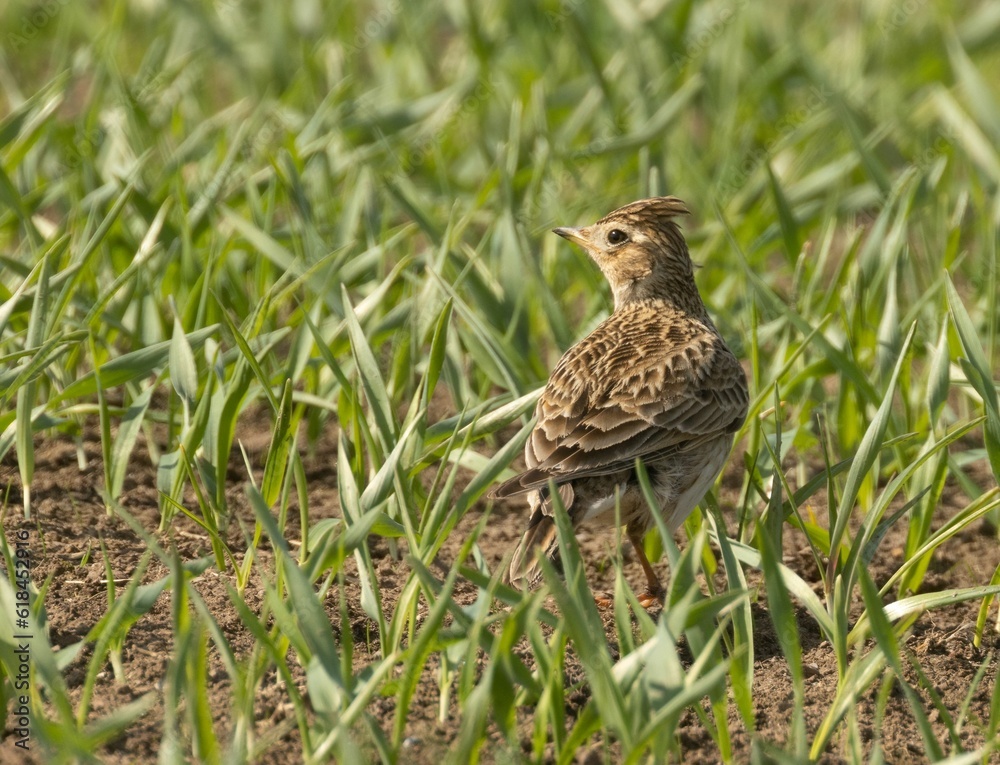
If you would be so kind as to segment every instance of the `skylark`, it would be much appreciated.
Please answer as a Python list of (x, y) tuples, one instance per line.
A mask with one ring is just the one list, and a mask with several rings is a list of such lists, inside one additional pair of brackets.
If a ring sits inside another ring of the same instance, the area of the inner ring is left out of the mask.
[(683, 202), (673, 196), (634, 201), (585, 228), (556, 228), (553, 232), (583, 247), (608, 279), (614, 295), (614, 311), (602, 324), (563, 355), (550, 377), (536, 408), (537, 421), (525, 449), (527, 470), (493, 490), (496, 499), (526, 493), (531, 510), (528, 527), (514, 553), (507, 579), (516, 586), (533, 586), (540, 577), (539, 556), (558, 554), (549, 482), (553, 481), (574, 525), (614, 525), (616, 504), (649, 586), (639, 600), (647, 607), (663, 597), (663, 589), (644, 551), (642, 537), (655, 523), (636, 477), (635, 459), (642, 458), (668, 530), (675, 531), (709, 490), (723, 466), (748, 409), (747, 383), (742, 369), (711, 320), (695, 284), (688, 248), (674, 218), (688, 212)]

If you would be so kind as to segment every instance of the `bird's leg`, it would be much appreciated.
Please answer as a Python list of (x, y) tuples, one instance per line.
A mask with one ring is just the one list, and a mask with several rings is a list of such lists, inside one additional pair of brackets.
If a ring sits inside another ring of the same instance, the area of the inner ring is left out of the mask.
[(599, 609), (604, 610), (610, 609), (613, 605), (613, 601), (611, 598), (605, 597), (602, 595), (595, 595), (594, 598), (595, 604)]
[(628, 537), (633, 546), (639, 562), (647, 579), (647, 590), (637, 597), (639, 602), (646, 610), (657, 604), (663, 604), (664, 591), (656, 573), (646, 555), (643, 544), (644, 532), (637, 529), (628, 531)]

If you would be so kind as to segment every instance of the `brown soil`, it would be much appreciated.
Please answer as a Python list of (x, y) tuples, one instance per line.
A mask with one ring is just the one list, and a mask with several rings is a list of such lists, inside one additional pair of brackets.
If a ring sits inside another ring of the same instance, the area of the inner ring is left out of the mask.
[[(19, 528), (29, 531), (36, 587), (50, 578), (46, 600), (50, 642), (57, 649), (81, 641), (107, 610), (103, 542), (120, 592), (145, 552), (145, 543), (119, 519), (108, 515), (98, 491), (103, 480), (99, 443), (90, 435), (82, 441), (88, 467), (79, 469), (76, 446), (69, 440), (39, 441), (33, 495), (34, 521), (22, 521), (17, 465), (10, 455), (0, 465), (0, 492), (9, 492), (2, 524), (10, 543)], [(966, 749), (980, 745), (995, 680), (997, 635), (988, 629), (981, 650), (972, 645), (977, 601), (924, 614), (904, 641), (905, 651), (917, 658), (928, 682), (952, 717), (959, 713), (976, 672), (985, 661), (986, 674), (971, 696), (960, 742)], [(123, 652), (125, 683), (115, 681), (110, 664), (103, 668), (94, 694), (92, 720), (160, 687), (173, 651), (169, 592), (130, 631)], [(754, 701), (759, 742), (785, 744), (793, 704), (790, 676), (767, 613), (762, 581), (748, 570), (755, 617)], [(174, 545), (184, 561), (211, 554), (208, 538), (195, 524), (179, 516), (168, 534), (160, 534), (154, 472), (140, 449), (133, 461), (121, 504), (165, 547)], [(925, 582), (923, 591), (986, 584), (1000, 561), (998, 542), (981, 523), (940, 548)], [(439, 763), (455, 742), (460, 717), (454, 703), (444, 724), (438, 722), (439, 697), (433, 657), (419, 685), (408, 720), (408, 762)], [(880, 740), (888, 763), (920, 762), (924, 758), (920, 735), (907, 701), (896, 685), (880, 726), (873, 720), (878, 683), (856, 707), (865, 750)], [(300, 763), (301, 743), (284, 686), (273, 671), (256, 692), (257, 737), (277, 735), (263, 762)], [(832, 650), (804, 611), (798, 620), (808, 678), (805, 717), (810, 736), (821, 722), (836, 689), (837, 673)], [(234, 578), (210, 568), (193, 583), (220, 625), (237, 658), (247, 655), (254, 643), (231, 604), (227, 590)], [(326, 436), (306, 458), (312, 520), (338, 515), (335, 441)], [(163, 717), (162, 703), (157, 705), (101, 753), (106, 763), (150, 762), (159, 755)], [(519, 536), (524, 512), (514, 506), (496, 508), (478, 543), (493, 567)], [(209, 643), (208, 694), (218, 735), (227, 740), (230, 682), (214, 644)], [(718, 763), (718, 749), (694, 713), (686, 714), (679, 731), (684, 763)], [(589, 581), (594, 591), (611, 591), (610, 537), (583, 533), (580, 544), (589, 561)], [(365, 650), (376, 627), (361, 611), (359, 587), (348, 578), (346, 593), (355, 641), (354, 665), (359, 669), (378, 658)], [(383, 540), (372, 542), (385, 606), (391, 610), (406, 580), (404, 566), (391, 557)], [(785, 563), (811, 583), (820, 580), (802, 535), (786, 526)], [(871, 570), (876, 582), (884, 582), (900, 563), (901, 537), (893, 530), (882, 544)], [(10, 718), (0, 750), (0, 762), (48, 763), (50, 755), (34, 750), (26, 756), (16, 747)], [(463, 519), (441, 551), (441, 572), (447, 570), (465, 537), (480, 518), (478, 509)], [(944, 751), (955, 751), (929, 691), (911, 676)], [(239, 518), (252, 519), (241, 489), (245, 479), (241, 458), (230, 470), (230, 502)], [(77, 703), (92, 652), (88, 645), (65, 670), (66, 681)], [(243, 429), (239, 436), (254, 461), (262, 462), (270, 431), (263, 427)], [(752, 743), (734, 707), (730, 716), (737, 762), (749, 762)], [(594, 741), (578, 760), (587, 763), (618, 759), (614, 743)], [(377, 698), (369, 710), (387, 731), (394, 724), (394, 698)], [(723, 506), (731, 509), (740, 480), (739, 460), (734, 460), (723, 482)], [(948, 487), (936, 526), (968, 502), (958, 489)], [(584, 687), (566, 695), (569, 725), (588, 700)], [(482, 753), (486, 762), (519, 760), (498, 737), (493, 750)], [(259, 614), (263, 595), (258, 578), (246, 590), (245, 601)], [(837, 735), (823, 761), (841, 762), (849, 744)], [(570, 649), (566, 664), (567, 687), (584, 676)], [(163, 578), (169, 571), (154, 557), (144, 578), (148, 583)], [(640, 567), (626, 554), (626, 575), (635, 588), (643, 581)], [(338, 592), (335, 586), (326, 600), (329, 614), (339, 633)], [(291, 542), (300, 538), (296, 508), (291, 511), (285, 535)], [(471, 601), (477, 595), (474, 585), (462, 583), (455, 599)], [(228, 540), (238, 548), (244, 533), (233, 523)], [(270, 548), (264, 543), (258, 564), (270, 571)], [(617, 655), (609, 613), (605, 620), (612, 655)], [(518, 710), (530, 733), (531, 709)], [(992, 478), (981, 468), (979, 484), (992, 486)], [(293, 659), (297, 681), (304, 690), (304, 674)], [(665, 581), (669, 576), (665, 562), (656, 567)], [(530, 648), (523, 646), (522, 658), (530, 663)]]

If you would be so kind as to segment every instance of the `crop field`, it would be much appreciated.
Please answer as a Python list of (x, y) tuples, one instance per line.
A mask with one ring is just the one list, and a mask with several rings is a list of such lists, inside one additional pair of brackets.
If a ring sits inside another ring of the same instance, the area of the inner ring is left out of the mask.
[[(417, 0), (216, 0), (0, 1), (0, 627), (0, 763), (847, 763), (1000, 762), (1000, 403), (1000, 77), (1000, 3), (896, 0), (845, 3), (652, 0)], [(503, 582), (528, 518), (524, 498), (489, 500), (489, 490), (521, 469), (535, 404), (556, 360), (611, 312), (610, 288), (588, 255), (549, 230), (587, 224), (630, 201), (669, 193), (692, 211), (680, 221), (708, 310), (748, 376), (751, 409), (718, 482), (676, 534), (653, 529), (644, 546), (667, 590), (662, 607), (642, 608), (643, 570), (620, 529), (571, 527), (558, 513), (560, 564), (525, 592)]]

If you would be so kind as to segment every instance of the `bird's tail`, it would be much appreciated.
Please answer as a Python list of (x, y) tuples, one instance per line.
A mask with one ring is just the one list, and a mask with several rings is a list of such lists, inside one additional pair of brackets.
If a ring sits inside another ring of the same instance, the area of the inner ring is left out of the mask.
[(556, 525), (553, 518), (537, 511), (531, 523), (516, 548), (509, 568), (508, 581), (514, 588), (525, 589), (533, 587), (541, 580), (540, 558), (544, 557), (557, 561), (558, 553)]

